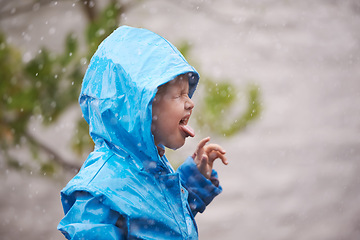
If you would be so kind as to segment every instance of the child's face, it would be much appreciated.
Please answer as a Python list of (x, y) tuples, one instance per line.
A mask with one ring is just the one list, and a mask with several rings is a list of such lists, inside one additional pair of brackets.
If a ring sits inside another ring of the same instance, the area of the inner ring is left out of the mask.
[(189, 91), (188, 75), (181, 75), (164, 85), (160, 86), (153, 102), (152, 109), (152, 123), (151, 130), (154, 136), (155, 143), (156, 145), (161, 144), (169, 148), (174, 149), (180, 148), (185, 142), (185, 138), (191, 136), (192, 138), (195, 134), (191, 127), (187, 125), (189, 119), (191, 115), (194, 104), (188, 95)]

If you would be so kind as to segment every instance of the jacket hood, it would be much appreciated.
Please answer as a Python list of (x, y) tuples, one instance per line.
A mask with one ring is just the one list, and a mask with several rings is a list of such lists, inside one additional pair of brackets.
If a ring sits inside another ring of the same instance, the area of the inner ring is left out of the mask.
[(190, 66), (178, 50), (164, 38), (148, 30), (122, 26), (116, 30), (101, 43), (91, 60), (83, 80), (79, 101), (85, 119), (88, 123), (90, 135), (95, 143), (95, 149), (105, 144), (110, 148), (133, 154), (141, 159), (146, 157), (158, 162), (159, 158), (151, 131), (152, 113), (152, 102), (159, 86), (170, 81), (179, 75), (189, 73), (190, 98), (193, 94), (199, 79), (199, 75), (194, 68)]

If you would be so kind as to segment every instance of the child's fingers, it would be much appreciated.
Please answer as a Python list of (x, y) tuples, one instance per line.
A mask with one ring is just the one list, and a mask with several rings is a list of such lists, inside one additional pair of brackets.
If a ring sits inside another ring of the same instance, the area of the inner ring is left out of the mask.
[(205, 176), (208, 176), (209, 172), (208, 174), (208, 156), (205, 154), (203, 154), (200, 159), (200, 161), (198, 165), (198, 168), (201, 173)]
[(213, 151), (217, 151), (223, 154), (227, 153), (226, 152), (220, 145), (216, 144), (210, 144), (205, 147), (205, 151), (209, 156), (209, 153)]
[(200, 165), (199, 165), (201, 169), (202, 167), (206, 168), (208, 163), (208, 156), (204, 154), (203, 154), (200, 161)]
[(205, 144), (210, 141), (210, 137), (205, 137), (207, 138), (202, 139), (199, 143), (197, 147), (197, 151), (202, 148), (204, 148)]
[(201, 155), (202, 155), (204, 151), (204, 147), (206, 143), (210, 141), (210, 137), (209, 137), (202, 139), (197, 146), (197, 147), (193, 155), (193, 159), (194, 158), (197, 156), (201, 157)]
[(210, 162), (214, 162), (217, 158), (220, 158), (223, 163), (223, 164), (227, 165), (228, 163), (227, 159), (221, 152), (217, 151), (214, 151), (210, 152), (208, 156), (209, 156), (209, 160)]

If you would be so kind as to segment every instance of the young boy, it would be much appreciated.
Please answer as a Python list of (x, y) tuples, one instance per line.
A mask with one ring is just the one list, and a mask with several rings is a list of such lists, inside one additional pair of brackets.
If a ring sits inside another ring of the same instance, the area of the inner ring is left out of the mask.
[(182, 147), (186, 138), (195, 136), (194, 130), (187, 124), (191, 115), (194, 104), (191, 99), (199, 79), (199, 75), (194, 68), (190, 66), (176, 48), (163, 38), (147, 30), (123, 26), (114, 31), (110, 36), (101, 43), (91, 61), (84, 78), (79, 101), (85, 119), (89, 124), (90, 134), (95, 143), (95, 149), (89, 156), (79, 172), (61, 192), (62, 201), (65, 216), (58, 225), (58, 229), (69, 239), (198, 239), (197, 227), (194, 218), (197, 212), (203, 212), (212, 199), (221, 192), (216, 171), (212, 169), (214, 160), (220, 158), (226, 164), (225, 152), (219, 145), (206, 143), (211, 139), (207, 138), (200, 141), (194, 154), (185, 161), (175, 172), (164, 155), (165, 147), (176, 149)]

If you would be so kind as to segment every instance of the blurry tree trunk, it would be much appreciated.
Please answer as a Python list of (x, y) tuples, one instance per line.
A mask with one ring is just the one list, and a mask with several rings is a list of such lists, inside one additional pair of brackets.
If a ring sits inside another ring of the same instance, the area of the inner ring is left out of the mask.
[(87, 17), (90, 22), (94, 22), (97, 16), (97, 11), (96, 7), (97, 5), (95, 0), (82, 0), (83, 5), (82, 6), (85, 13)]

